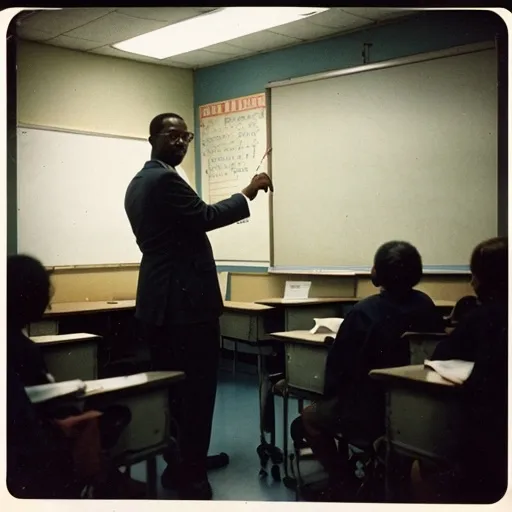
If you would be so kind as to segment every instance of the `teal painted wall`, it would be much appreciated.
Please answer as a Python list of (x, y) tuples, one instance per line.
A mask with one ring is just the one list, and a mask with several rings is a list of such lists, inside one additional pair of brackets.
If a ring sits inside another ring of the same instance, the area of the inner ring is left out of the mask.
[(254, 56), (231, 62), (197, 70), (195, 74), (194, 94), (195, 108), (195, 130), (198, 140), (196, 144), (196, 183), (199, 193), (201, 192), (201, 163), (198, 106), (208, 103), (242, 96), (264, 91), (268, 82), (333, 70), (357, 66), (363, 64), (361, 55), (364, 43), (371, 43), (370, 62), (377, 62), (435, 50), (494, 39), (498, 30), (504, 30), (505, 25), (500, 17), (490, 12), (480, 11), (422, 12), (412, 18), (361, 31)]

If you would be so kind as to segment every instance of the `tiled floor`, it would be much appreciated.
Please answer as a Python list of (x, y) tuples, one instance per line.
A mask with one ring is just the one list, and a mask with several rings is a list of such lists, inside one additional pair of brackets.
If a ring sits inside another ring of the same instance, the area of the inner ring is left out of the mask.
[[(261, 480), (259, 476), (260, 465), (256, 450), (259, 443), (259, 416), (258, 381), (253, 369), (240, 364), (235, 375), (222, 369), (219, 373), (219, 381), (210, 453), (227, 452), (230, 457), (230, 463), (227, 467), (209, 473), (209, 479), (214, 491), (214, 500), (265, 501), (295, 501), (295, 493), (287, 489), (282, 482), (275, 482), (270, 476)], [(282, 431), (280, 419), (282, 409), (281, 399), (276, 399), (277, 436), (278, 444), (281, 445)], [(132, 468), (132, 477), (145, 481), (145, 466), (140, 464)], [(174, 494), (159, 487), (159, 499), (174, 499)], [(295, 403), (290, 403), (290, 421), (296, 417), (296, 408)], [(159, 478), (165, 467), (165, 461), (158, 459), (158, 472)], [(249, 369), (253, 370), (251, 374), (247, 373)]]

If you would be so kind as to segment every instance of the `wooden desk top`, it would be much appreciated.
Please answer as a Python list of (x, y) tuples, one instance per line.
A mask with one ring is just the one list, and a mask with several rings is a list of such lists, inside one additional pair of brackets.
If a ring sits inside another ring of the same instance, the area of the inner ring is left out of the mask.
[(348, 297), (335, 297), (331, 298), (318, 298), (296, 299), (272, 298), (265, 299), (254, 301), (258, 304), (263, 304), (269, 306), (302, 306), (313, 305), (328, 304), (347, 303), (351, 303), (355, 304), (361, 300), (360, 298)]
[(224, 308), (229, 311), (252, 312), (250, 313), (259, 312), (263, 312), (268, 311), (274, 309), (273, 307), (257, 303), (251, 302), (224, 301)]
[(166, 371), (164, 372), (145, 372), (141, 374), (137, 374), (132, 376), (120, 377), (116, 377), (109, 379), (102, 379), (101, 381), (90, 381), (93, 385), (97, 382), (100, 387), (86, 391), (84, 398), (93, 398), (103, 396), (112, 393), (121, 393), (146, 390), (153, 388), (165, 387), (185, 379), (185, 373), (180, 371)]
[(47, 346), (52, 345), (86, 342), (86, 341), (97, 340), (97, 341), (101, 340), (101, 336), (85, 333), (73, 333), (75, 334), (50, 335), (34, 336), (30, 338), (33, 342)]
[(135, 300), (121, 300), (119, 301), (100, 301), (57, 303), (51, 304), (51, 309), (49, 309), (45, 312), (44, 317), (47, 318), (54, 316), (59, 316), (76, 314), (101, 312), (121, 310), (135, 309)]
[(460, 388), (460, 387), (443, 378), (436, 372), (421, 365), (413, 365), (401, 367), (384, 369), (372, 370), (369, 375), (373, 378), (383, 381), (387, 386), (396, 384), (405, 385), (410, 385), (419, 384), (424, 386), (442, 388)]
[(330, 346), (325, 343), (327, 337), (333, 338), (336, 335), (330, 335), (323, 333), (312, 334), (308, 331), (304, 330), (297, 330), (293, 331), (288, 331), (271, 333), (270, 336), (280, 341), (287, 342), (292, 342), (306, 344), (321, 345)]

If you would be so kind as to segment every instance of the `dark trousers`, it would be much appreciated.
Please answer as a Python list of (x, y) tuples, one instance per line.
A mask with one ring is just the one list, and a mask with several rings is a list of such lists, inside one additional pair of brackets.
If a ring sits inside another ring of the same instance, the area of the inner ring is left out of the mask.
[[(183, 382), (171, 388), (170, 397), (171, 414), (178, 422), (181, 463), (179, 470), (183, 478), (193, 479), (206, 477), (206, 463), (211, 435), (217, 384), (217, 375), (220, 350), (220, 328), (218, 320), (206, 323), (183, 325), (173, 325), (162, 327), (144, 326), (145, 337), (150, 348), (151, 355), (152, 371), (184, 371), (187, 377)], [(169, 456), (165, 460), (170, 463)]]

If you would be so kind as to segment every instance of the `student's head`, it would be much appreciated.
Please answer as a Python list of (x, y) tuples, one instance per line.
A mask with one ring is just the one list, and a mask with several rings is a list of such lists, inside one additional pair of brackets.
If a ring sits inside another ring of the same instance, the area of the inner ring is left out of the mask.
[(182, 117), (177, 114), (171, 113), (165, 113), (157, 116), (151, 121), (149, 129), (150, 133), (149, 141), (152, 147), (152, 158), (160, 160), (173, 167), (175, 167), (182, 162), (187, 152), (189, 144), (195, 136), (189, 131), (185, 122)]
[(419, 283), (422, 276), (422, 262), (420, 254), (414, 246), (407, 242), (401, 241), (391, 241), (382, 245), (377, 251), (374, 258), (374, 264), (372, 270), (372, 281), (375, 286), (384, 288), (387, 291), (394, 294), (401, 294), (410, 290)]
[(26, 255), (14, 255), (7, 258), (7, 320), (9, 328), (21, 329), (32, 322), (40, 320), (50, 301), (52, 293), (52, 287), (50, 281), (50, 276), (48, 272), (38, 260)]
[(482, 242), (474, 248), (471, 258), (470, 265), (472, 276), (472, 285), (477, 295), (481, 301), (496, 299), (501, 300), (507, 300), (508, 296), (508, 237), (497, 237)]

